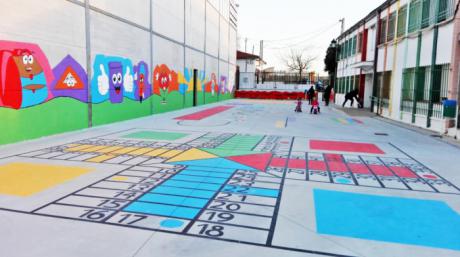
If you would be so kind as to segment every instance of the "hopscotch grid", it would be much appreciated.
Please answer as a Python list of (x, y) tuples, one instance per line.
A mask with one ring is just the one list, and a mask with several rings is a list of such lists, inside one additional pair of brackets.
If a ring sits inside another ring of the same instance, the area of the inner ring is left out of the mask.
[(420, 165), (424, 167), (437, 176), (450, 185), (460, 192), (460, 188), (455, 185), (447, 180), (442, 176), (437, 173), (410, 155), (405, 152), (401, 149), (391, 143), (390, 143), (393, 147), (404, 153), (408, 158), (414, 161)]
[(345, 159), (343, 155), (341, 155), (341, 159), (344, 164), (347, 168), (348, 170), (348, 172), (355, 184), (355, 185), (360, 186), (361, 186), (357, 180), (351, 169), (348, 164), (348, 163)]
[(391, 168), (391, 167), (386, 164), (388, 163), (386, 163), (379, 157), (376, 158), (383, 164), (384, 168), (385, 167), (394, 175), (392, 176), (398, 178), (400, 182), (404, 184), (408, 189), (412, 191), (413, 189), (403, 180), (405, 179), (401, 177), (395, 174), (395, 173)]
[(198, 220), (199, 217), (204, 213), (206, 209), (208, 209), (211, 204), (214, 200), (211, 199), (215, 199), (222, 191), (234, 175), (236, 172), (236, 170), (235, 170), (231, 177), (228, 178), (214, 194), (203, 208), (197, 213), (192, 221), (187, 226), (183, 231), (184, 234), (187, 234), (192, 227)]
[(268, 246), (272, 246), (273, 239), (277, 221), (279, 210), (281, 204), (282, 194), (284, 187), (287, 172), (290, 158), (291, 157), (292, 149), (295, 139), (294, 137), (290, 137), (291, 139), (291, 143), (289, 149), (287, 160), (284, 168), (282, 172), (283, 173), (281, 183), (280, 181), (280, 186), (277, 200), (276, 205), (274, 211), (273, 217), (271, 222), (270, 229), (267, 239), (266, 243)]
[[(38, 213), (33, 213), (36, 215), (55, 217), (74, 220), (83, 221), (87, 221), (97, 223), (104, 223), (110, 225), (115, 225), (123, 227), (131, 227), (135, 228), (148, 230), (152, 231), (153, 230), (167, 233), (171, 231), (168, 231), (159, 229), (157, 230), (150, 228), (145, 228), (139, 227), (132, 225), (128, 225), (107, 223), (105, 222), (109, 219), (114, 215), (121, 212), (129, 212), (127, 211), (123, 211), (124, 205), (121, 209), (113, 208), (108, 208), (88, 206), (88, 208), (105, 210), (115, 212), (112, 216), (108, 217), (101, 221), (96, 221), (83, 219), (71, 218), (59, 216), (42, 214)], [(134, 202), (139, 198), (149, 193), (152, 188), (158, 187), (165, 182), (168, 181), (183, 170), (186, 168), (184, 167), (180, 170), (175, 170), (178, 168), (174, 168), (175, 173), (169, 177), (165, 179), (158, 184), (150, 185), (153, 187), (148, 189), (148, 191), (134, 190), (125, 189), (105, 188), (101, 187), (101, 189), (114, 190), (114, 191), (125, 192), (129, 191), (141, 193), (139, 197), (132, 199), (122, 199), (114, 198), (114, 200), (128, 202), (127, 206), (128, 205)], [(293, 140), (291, 140), (291, 144), (286, 164), (284, 170), (281, 182), (279, 183), (281, 188), (280, 188), (278, 197), (277, 202), (277, 206), (275, 206), (275, 214), (272, 216), (267, 216), (268, 218), (272, 217), (272, 223), (271, 227), (276, 220), (278, 213), (279, 207), (279, 203), (281, 199), (282, 195), (282, 191), (286, 179), (291, 180), (298, 180), (296, 179), (291, 179), (286, 177), (287, 168), (289, 161), (291, 157), (292, 151)], [(275, 246), (270, 245), (266, 244), (262, 244), (247, 242), (243, 242), (236, 240), (221, 238), (215, 238), (206, 236), (194, 235), (187, 234), (187, 236), (193, 236), (203, 238), (212, 239), (231, 242), (235, 241), (241, 243), (253, 245), (257, 245), (274, 248), (290, 250), (292, 248)], [(119, 183), (124, 181), (111, 181), (106, 179), (117, 175), (122, 176), (127, 176), (129, 175), (118, 174), (130, 170), (134, 170), (133, 168), (139, 165), (138, 163), (130, 168), (122, 170), (115, 174), (113, 174), (106, 178), (95, 182), (93, 184), (78, 190), (79, 192), (88, 188), (99, 188), (92, 186), (103, 181)], [(343, 255), (332, 254), (299, 249), (302, 252), (312, 253), (316, 253), (324, 255), (333, 256), (345, 256)], [(223, 187), (226, 186), (236, 173), (238, 171), (235, 171), (225, 184), (222, 185), (220, 190), (216, 192), (217, 193), (210, 199), (216, 198), (216, 194), (221, 193)], [(47, 205), (53, 204), (66, 205), (61, 203), (56, 203), (56, 202), (65, 198), (72, 195), (72, 193), (52, 202)], [(187, 144), (185, 143), (176, 145), (171, 149), (169, 151), (179, 148)], [(189, 225), (192, 223), (196, 223), (197, 220), (200, 221), (202, 220), (197, 219), (202, 214), (197, 214), (194, 220), (189, 223)], [(379, 183), (381, 183), (378, 177), (373, 172), (368, 166), (368, 170), (372, 173)], [(308, 175), (308, 151), (305, 155), (307, 164), (307, 177)], [(445, 182), (453, 186), (458, 189), (458, 188), (445, 179), (438, 175)], [(426, 191), (420, 190), (413, 190), (409, 187), (410, 191), (418, 191), (420, 192), (431, 193)], [(403, 190), (405, 189), (391, 188), (385, 188), (382, 184), (381, 186), (385, 189)], [(425, 167), (425, 166), (413, 158), (406, 154), (406, 155), (416, 162)], [(99, 199), (111, 199), (106, 197), (93, 197)], [(85, 206), (80, 206), (71, 204), (67, 204), (68, 206), (87, 207)], [(41, 209), (46, 207), (46, 205), (33, 211), (34, 212)], [(234, 226), (239, 226), (237, 225), (224, 223), (225, 225)], [(216, 222), (210, 221), (201, 221), (208, 223), (214, 223)], [(134, 183), (126, 182), (132, 184), (142, 184), (142, 182)], [(396, 178), (402, 179), (401, 177), (397, 176), (392, 171)], [(226, 142), (229, 138), (220, 143), (220, 145)], [(329, 182), (324, 182), (314, 181), (317, 183), (327, 183)], [(379, 187), (367, 186), (363, 186), (366, 187), (378, 188)], [(344, 162), (347, 166), (349, 171), (348, 162)], [(214, 200), (209, 200), (208, 205), (213, 201)], [(201, 210), (203, 211), (206, 210), (207, 206)], [(273, 230), (269, 229), (270, 233), (273, 233)], [(39, 151), (39, 150), (28, 152), (29, 153)], [(233, 134), (231, 138), (238, 134)], [(367, 162), (362, 162), (367, 166)], [(137, 170), (140, 171), (149, 172), (144, 170)], [(226, 200), (226, 202), (234, 202), (232, 201)], [(447, 194), (456, 194), (454, 193), (444, 193)], [(178, 234), (176, 231), (171, 233)], [(136, 155), (132, 155), (136, 157), (141, 157)], [(51, 159), (58, 156), (55, 156), (48, 159)], [(184, 206), (190, 208), (195, 208), (188, 206)], [(161, 216), (156, 214), (152, 216)], [(29, 212), (20, 212), (23, 213), (31, 213)], [(264, 137), (259, 143), (266, 137), (265, 135)], [(104, 143), (110, 144), (110, 142), (106, 142)], [(156, 165), (152, 164), (152, 168)], [(215, 209), (207, 209), (208, 211)], [(191, 142), (197, 139), (192, 139)], [(131, 177), (137, 177), (136, 175)], [(75, 192), (73, 195), (77, 195)], [(85, 197), (91, 197), (85, 195)], [(248, 202), (243, 204), (249, 204)], [(14, 211), (13, 209), (8, 211)], [(188, 218), (183, 220), (189, 220)], [(221, 222), (216, 224), (222, 224)], [(117, 133), (122, 133), (120, 132), (114, 132)], [(154, 159), (153, 157), (149, 159)], [(434, 171), (433, 173), (437, 175)], [(144, 176), (140, 178), (145, 178)], [(278, 184), (277, 182), (273, 184)], [(359, 184), (355, 186), (360, 186)], [(218, 209), (214, 211), (219, 211)], [(224, 212), (229, 212), (228, 210)], [(362, 160), (361, 155), (360, 158)], [(385, 162), (385, 166), (387, 166)], [(354, 178), (353, 173), (352, 176)], [(327, 160), (326, 163), (327, 166)]]
[(380, 179), (374, 172), (368, 164), (362, 157), (363, 156), (359, 156), (360, 159), (362, 163), (366, 166), (369, 171), (375, 178), (382, 188), (387, 188)]
[(329, 164), (327, 159), (326, 158), (325, 153), (322, 153), (322, 155), (326, 168), (326, 173), (329, 177), (329, 181), (331, 181), (328, 183), (337, 184), (334, 181), (334, 179), (330, 170)]

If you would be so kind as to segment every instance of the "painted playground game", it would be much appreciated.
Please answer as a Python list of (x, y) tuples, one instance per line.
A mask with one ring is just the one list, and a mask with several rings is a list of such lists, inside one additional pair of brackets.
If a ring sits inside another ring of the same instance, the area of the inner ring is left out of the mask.
[[(219, 104), (184, 110), (105, 127), (3, 148), (0, 152), (0, 176), (1, 256), (304, 256), (460, 256), (460, 178), (456, 169), (447, 163), (439, 163), (439, 158), (449, 160), (460, 153), (459, 149), (412, 132), (389, 125), (371, 118), (353, 119), (331, 108), (325, 108), (320, 116), (293, 113), (293, 102), (232, 100)], [(450, 153), (443, 157), (429, 156), (428, 145), (434, 149), (449, 149)], [(393, 131), (388, 138), (374, 136), (373, 131)], [(342, 132), (343, 136), (324, 134), (323, 126), (336, 133)], [(417, 149), (408, 143), (415, 140), (425, 147)]]

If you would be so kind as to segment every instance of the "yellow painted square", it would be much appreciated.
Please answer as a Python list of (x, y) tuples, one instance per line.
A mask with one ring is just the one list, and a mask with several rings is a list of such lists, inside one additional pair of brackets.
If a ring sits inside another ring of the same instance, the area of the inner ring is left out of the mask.
[(168, 149), (156, 149), (152, 151), (144, 154), (144, 156), (146, 156), (155, 157), (160, 155), (168, 151)]
[(100, 163), (105, 161), (108, 160), (115, 158), (115, 156), (113, 155), (99, 155), (101, 156), (97, 156), (93, 158), (86, 160), (88, 162)]
[(77, 152), (82, 150), (85, 149), (92, 147), (94, 146), (92, 145), (85, 144), (83, 145), (76, 145), (73, 147), (67, 148), (66, 151), (71, 152)]
[(3, 194), (17, 196), (30, 196), (71, 180), (76, 178), (91, 171), (91, 169), (78, 167), (64, 166), (50, 165), (30, 163), (9, 163), (4, 165), (0, 165), (0, 194)]
[(128, 154), (135, 156), (142, 155), (146, 153), (150, 152), (155, 149), (151, 148), (141, 148), (139, 149), (131, 152)]
[(183, 152), (184, 151), (178, 150), (171, 150), (165, 153), (160, 155), (160, 157), (169, 158), (171, 158)]

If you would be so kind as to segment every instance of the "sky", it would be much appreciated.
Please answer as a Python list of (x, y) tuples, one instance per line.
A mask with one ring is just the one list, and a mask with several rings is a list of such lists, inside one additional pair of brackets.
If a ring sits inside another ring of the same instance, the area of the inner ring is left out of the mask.
[[(238, 24), (239, 50), (244, 51), (246, 46), (247, 52), (252, 52), (254, 47), (255, 54), (259, 54), (260, 40), (264, 40), (264, 59), (267, 63), (266, 67), (275, 67), (278, 71), (286, 68), (282, 59), (289, 53), (291, 48), (297, 51), (302, 51), (308, 56), (316, 58), (309, 70), (323, 73), (325, 53), (332, 39), (337, 38), (340, 34), (341, 26), (339, 20), (345, 17), (345, 30), (352, 26), (381, 4), (384, 0), (238, 0)], [(244, 39), (248, 38), (246, 45)]]

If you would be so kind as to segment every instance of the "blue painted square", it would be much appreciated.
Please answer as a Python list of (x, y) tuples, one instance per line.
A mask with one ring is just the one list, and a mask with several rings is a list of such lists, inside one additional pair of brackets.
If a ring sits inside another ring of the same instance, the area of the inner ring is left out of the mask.
[(150, 203), (140, 202), (134, 202), (124, 208), (124, 211), (139, 213), (157, 215), (179, 218), (193, 219), (199, 213), (200, 209), (191, 208), (185, 207), (180, 207), (168, 205)]
[(211, 184), (199, 182), (192, 182), (180, 181), (172, 179), (170, 179), (162, 184), (163, 186), (167, 186), (183, 188), (196, 189), (212, 191), (217, 191), (220, 189), (221, 185), (215, 184)]
[(205, 177), (197, 176), (190, 176), (178, 174), (179, 175), (175, 175), (172, 179), (177, 180), (193, 182), (200, 182), (209, 183), (222, 184), (226, 182), (227, 180), (228, 179), (220, 178)]
[(155, 194), (147, 193), (137, 200), (138, 201), (156, 203), (160, 203), (172, 205), (178, 205), (190, 207), (201, 208), (205, 206), (208, 202), (209, 200), (204, 199), (192, 198), (185, 197), (181, 196), (175, 196), (167, 195)]
[(180, 172), (181, 175), (198, 176), (210, 177), (217, 178), (222, 178), (227, 179), (233, 174), (231, 173), (227, 173), (211, 172), (205, 171), (189, 170), (187, 169)]
[(389, 242), (455, 250), (460, 251), (460, 215), (443, 202), (439, 201), (380, 196), (321, 190), (314, 190), (315, 208), (316, 212), (317, 232), (323, 234)]
[(210, 191), (206, 191), (194, 189), (187, 189), (179, 188), (164, 186), (160, 186), (150, 191), (152, 193), (164, 194), (180, 196), (184, 196), (201, 198), (208, 199), (213, 197), (215, 193), (215, 192)]
[(223, 188), (223, 192), (239, 194), (248, 195), (277, 198), (279, 194), (279, 190), (272, 189), (256, 188), (243, 187), (230, 185), (228, 185)]

